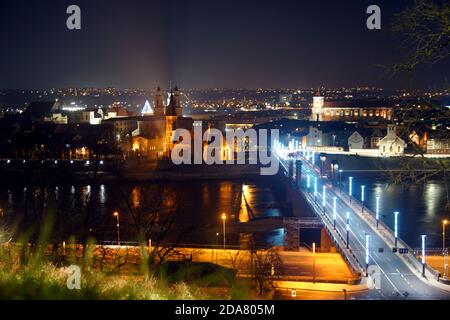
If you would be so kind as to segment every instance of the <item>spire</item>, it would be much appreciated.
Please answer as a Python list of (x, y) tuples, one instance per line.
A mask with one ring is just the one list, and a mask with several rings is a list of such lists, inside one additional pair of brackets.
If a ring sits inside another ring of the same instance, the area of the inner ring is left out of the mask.
[(155, 96), (154, 110), (154, 114), (157, 116), (163, 116), (164, 114), (164, 110), (165, 110), (163, 102), (163, 97), (162, 92), (160, 87), (158, 85)]

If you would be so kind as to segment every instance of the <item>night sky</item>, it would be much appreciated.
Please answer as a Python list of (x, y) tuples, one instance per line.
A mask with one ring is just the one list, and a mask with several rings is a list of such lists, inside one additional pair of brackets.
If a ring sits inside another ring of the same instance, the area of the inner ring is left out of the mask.
[[(39, 89), (55, 87), (87, 86), (102, 87), (108, 86), (152, 88), (159, 84), (167, 87), (170, 81), (184, 88), (238, 87), (257, 88), (307, 88), (322, 85), (329, 87), (365, 85), (389, 88), (405, 88), (409, 84), (404, 77), (389, 78), (377, 64), (387, 65), (402, 57), (398, 47), (399, 39), (393, 36), (388, 29), (394, 14), (413, 2), (404, 0), (386, 1), (344, 0), (315, 1), (261, 0), (167, 0), (163, 1), (143, 0), (39, 0), (2, 0), (0, 6), (0, 37), (2, 45), (0, 52), (0, 89)], [(417, 87), (443, 86), (450, 69), (450, 62), (446, 61), (429, 68), (418, 69), (413, 85)], [(66, 27), (66, 7), (71, 4), (80, 5), (82, 13), (82, 31), (69, 31)], [(382, 31), (371, 31), (366, 28), (366, 7), (371, 4), (378, 4), (382, 11)]]

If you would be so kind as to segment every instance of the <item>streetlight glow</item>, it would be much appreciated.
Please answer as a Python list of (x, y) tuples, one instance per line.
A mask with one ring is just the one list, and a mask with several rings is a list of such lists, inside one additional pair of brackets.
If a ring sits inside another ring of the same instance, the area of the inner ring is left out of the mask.
[(314, 195), (316, 198), (317, 194), (317, 177), (314, 177)]
[(323, 195), (322, 193), (323, 198), (322, 200), (322, 204), (325, 210), (326, 200), (326, 186), (324, 185), (322, 189), (323, 189)]
[(425, 273), (426, 259), (426, 255), (425, 248), (426, 244), (425, 243), (426, 235), (421, 235), (422, 241), (422, 264), (423, 268), (422, 273), (423, 277), (425, 277)]
[(337, 215), (336, 211), (337, 197), (335, 197), (337, 196), (333, 197), (333, 219), (334, 229), (336, 229), (336, 215)]
[(221, 216), (223, 223), (223, 247), (225, 250), (226, 246), (226, 221), (227, 217), (225, 213), (224, 212)]
[(364, 195), (365, 187), (363, 184), (361, 187), (361, 201), (364, 202), (365, 198), (365, 193)]
[(352, 196), (352, 185), (353, 177), (349, 177), (349, 195), (351, 199)]
[(308, 173), (307, 178), (307, 187), (309, 190), (310, 186), (310, 181), (311, 183), (310, 179), (311, 181), (310, 176)]
[(349, 222), (350, 224), (350, 212), (346, 212), (346, 239), (347, 237), (346, 246), (348, 250), (349, 247), (349, 238), (350, 226)]
[(395, 244), (395, 248), (397, 248), (398, 229), (398, 218), (399, 212), (397, 211), (395, 212), (394, 213), (394, 228)]
[(365, 236), (366, 244), (365, 256), (366, 268), (366, 276), (368, 276), (369, 257), (369, 244), (370, 234), (366, 234)]
[(443, 241), (443, 253), (444, 253), (446, 246), (446, 226), (448, 223), (448, 219), (447, 221), (446, 219), (442, 221), (443, 227), (443, 231), (442, 235)]
[(117, 226), (117, 242), (119, 247), (120, 245), (120, 215), (118, 211), (115, 211), (113, 214), (114, 218), (115, 216), (117, 221), (116, 228)]

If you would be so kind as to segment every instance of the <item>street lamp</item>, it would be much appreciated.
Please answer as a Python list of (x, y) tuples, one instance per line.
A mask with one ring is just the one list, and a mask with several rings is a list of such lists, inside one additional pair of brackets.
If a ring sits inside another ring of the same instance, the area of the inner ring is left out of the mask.
[(313, 242), (312, 247), (313, 264), (313, 283), (315, 283), (315, 256), (316, 246), (315, 242)]
[(314, 198), (316, 202), (317, 192), (317, 177), (314, 177)]
[(315, 163), (315, 151), (312, 151), (312, 164), (314, 167)]
[(395, 212), (394, 213), (394, 228), (395, 244), (395, 248), (397, 248), (398, 236), (398, 218), (399, 212), (397, 211)]
[(350, 212), (346, 212), (346, 246), (348, 250), (349, 246), (349, 239), (350, 223), (349, 225), (350, 221)]
[(446, 225), (448, 224), (448, 220), (444, 220), (442, 221), (443, 227), (442, 239), (443, 243), (443, 252), (445, 251), (446, 245)]
[(335, 197), (337, 196), (333, 197), (333, 222), (334, 230), (336, 230), (336, 214), (337, 216), (336, 207), (337, 197)]
[(341, 177), (343, 170), (341, 169), (339, 169), (339, 183), (338, 181), (339, 186), (339, 190), (342, 191), (341, 182)]
[(323, 210), (325, 213), (326, 199), (326, 186), (324, 185), (322, 189), (323, 189), (323, 193), (322, 195), (323, 199), (322, 200)]
[(425, 243), (426, 235), (421, 235), (422, 241), (422, 276), (425, 277), (426, 259), (425, 253), (426, 255), (425, 248)]
[(380, 197), (377, 196), (376, 199), (376, 225), (378, 229), (379, 221), (379, 205)]
[(118, 211), (115, 211), (113, 214), (114, 218), (115, 216), (117, 221), (116, 227), (117, 225), (117, 242), (119, 247), (120, 245), (120, 215)]
[(369, 244), (370, 234), (366, 234), (365, 236), (366, 244), (365, 256), (366, 270), (366, 278), (368, 275), (369, 259)]
[(226, 246), (226, 221), (227, 217), (225, 213), (223, 213), (221, 217), (222, 218), (223, 226), (223, 247), (225, 250)]
[(365, 195), (364, 193), (365, 189), (365, 185), (362, 185), (361, 188), (361, 196), (362, 208), (362, 212), (364, 212), (364, 205)]
[(307, 178), (307, 185), (308, 191), (309, 191), (311, 179), (310, 180), (310, 176), (308, 173)]
[(350, 201), (351, 203), (352, 193), (352, 185), (353, 177), (349, 177), (349, 193)]
[(326, 158), (325, 156), (321, 156), (320, 158), (322, 163), (321, 172), (322, 176), (326, 175), (325, 174), (325, 164)]

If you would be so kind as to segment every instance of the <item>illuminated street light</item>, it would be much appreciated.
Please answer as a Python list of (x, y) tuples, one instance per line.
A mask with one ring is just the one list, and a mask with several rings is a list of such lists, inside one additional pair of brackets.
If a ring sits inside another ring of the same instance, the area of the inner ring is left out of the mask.
[(310, 179), (311, 181), (310, 176), (308, 173), (307, 178), (307, 187), (309, 192), (311, 182)]
[(322, 203), (324, 212), (325, 212), (326, 200), (326, 186), (324, 185), (322, 189), (323, 189), (323, 191), (322, 198), (323, 196)]
[(314, 196), (316, 199), (317, 193), (317, 177), (314, 177)]
[(362, 208), (362, 212), (364, 212), (364, 205), (365, 195), (364, 193), (365, 189), (365, 185), (362, 185), (361, 188), (361, 196)]
[(346, 212), (346, 246), (348, 250), (349, 247), (349, 240), (350, 224), (350, 212)]
[(395, 244), (395, 248), (397, 248), (398, 236), (398, 218), (399, 212), (395, 211), (397, 212), (394, 212), (394, 228)]
[(324, 176), (325, 174), (325, 166), (326, 158), (325, 156), (321, 156), (320, 159), (322, 164), (321, 171), (321, 175)]
[(333, 226), (336, 231), (336, 222), (337, 210), (336, 206), (337, 202), (337, 197), (335, 197), (337, 196), (333, 197)]
[(443, 243), (443, 252), (445, 251), (446, 245), (446, 225), (448, 224), (448, 220), (443, 220), (442, 222), (443, 228), (442, 237), (443, 235), (442, 239)]
[(223, 226), (223, 247), (225, 250), (226, 246), (226, 221), (227, 217), (225, 213), (223, 213), (221, 217), (222, 218)]
[(376, 223), (378, 229), (379, 221), (379, 207), (380, 197), (377, 196), (376, 199)]
[(422, 276), (425, 277), (426, 260), (425, 243), (426, 235), (421, 235), (422, 241)]
[(315, 283), (315, 256), (316, 246), (315, 242), (313, 242), (312, 247), (313, 264), (313, 283)]
[(352, 193), (352, 185), (353, 177), (349, 177), (349, 193), (350, 201), (351, 203)]
[(120, 245), (120, 215), (118, 211), (115, 211), (113, 214), (114, 218), (115, 216), (117, 221), (116, 227), (117, 225), (117, 242), (119, 247)]
[(342, 191), (341, 177), (343, 170), (341, 169), (339, 169), (339, 183), (338, 181), (339, 186), (339, 190)]
[(365, 235), (366, 239), (366, 246), (365, 255), (366, 271), (366, 276), (368, 276), (369, 259), (369, 244), (370, 234), (367, 234)]
[(312, 151), (312, 164), (314, 167), (315, 163), (315, 151)]

